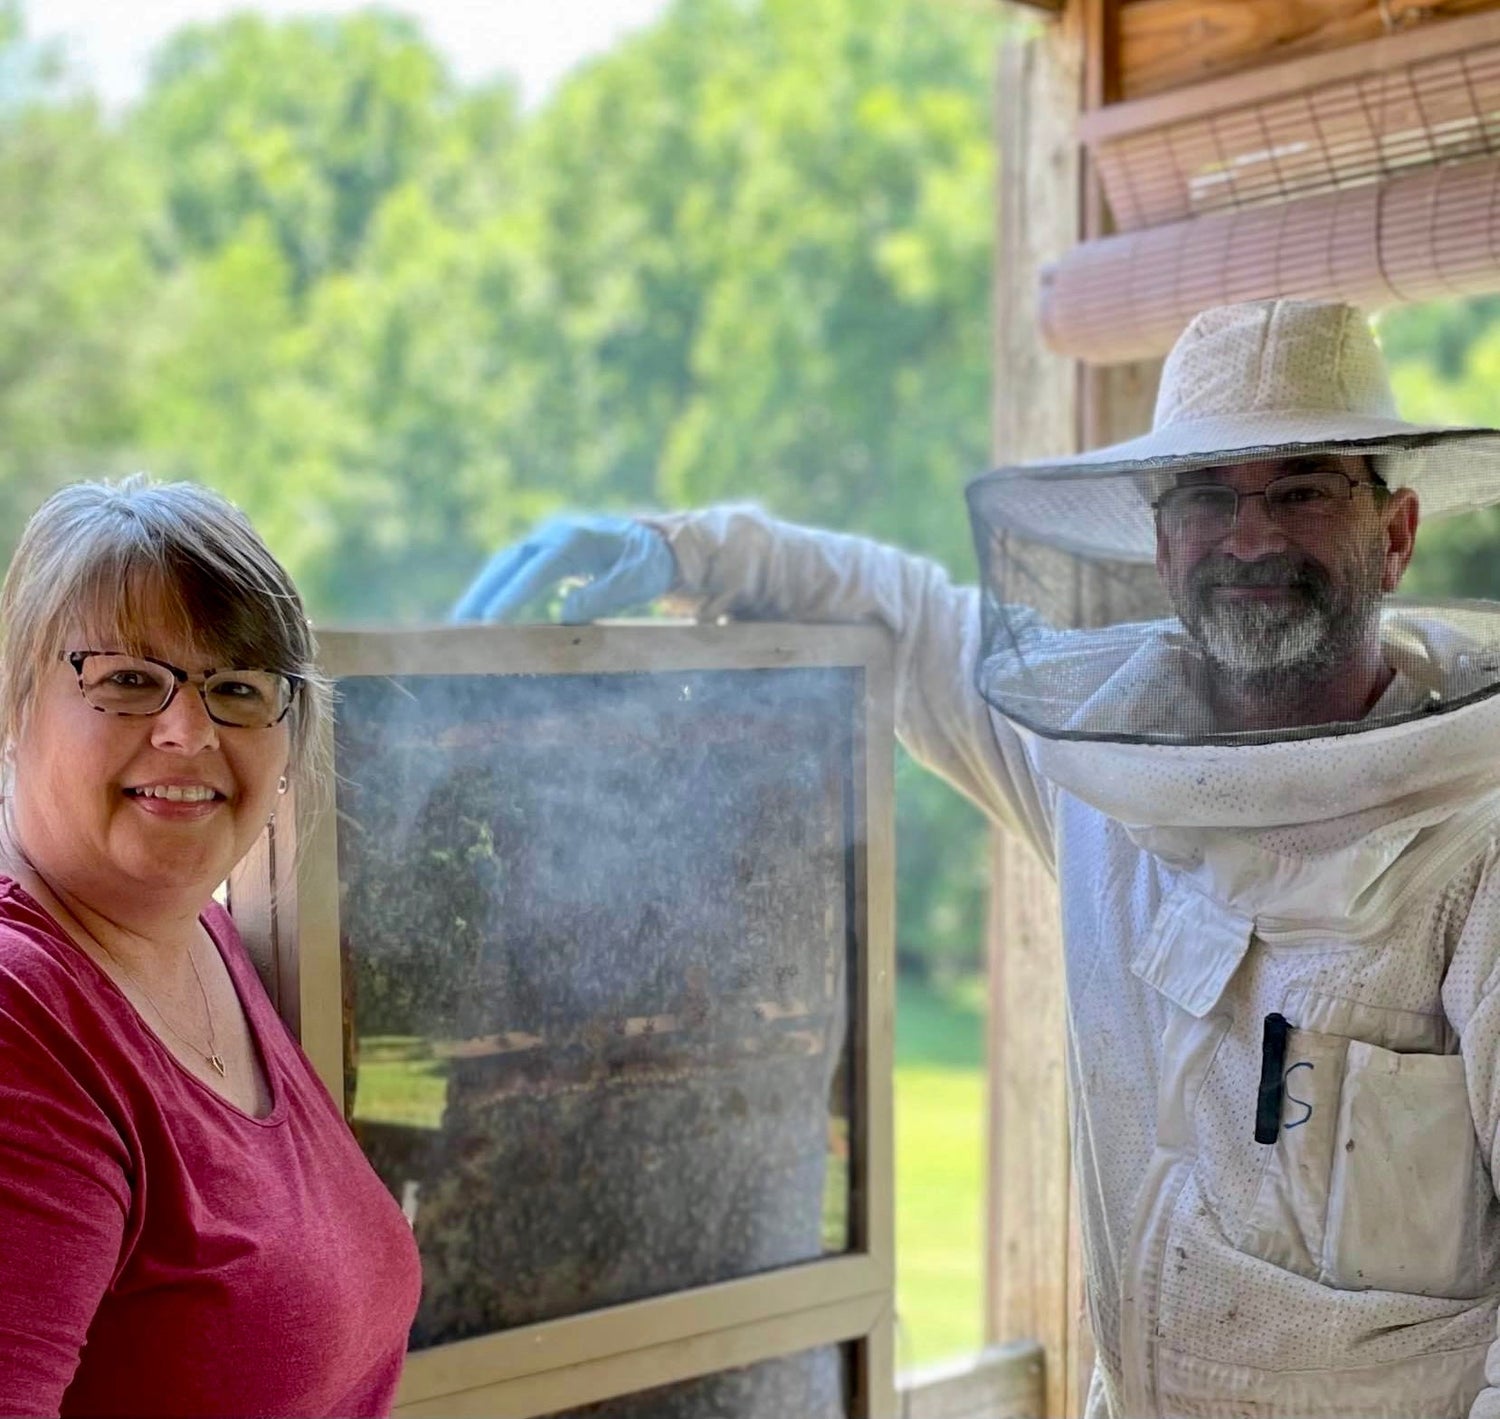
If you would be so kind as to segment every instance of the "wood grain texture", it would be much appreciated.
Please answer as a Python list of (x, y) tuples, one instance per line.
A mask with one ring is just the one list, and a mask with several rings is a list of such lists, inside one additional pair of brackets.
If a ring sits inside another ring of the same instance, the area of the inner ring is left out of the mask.
[(1335, 49), (1278, 57), (1274, 63), (1254, 66), (1160, 93), (1107, 101), (1106, 106), (1088, 111), (1080, 118), (1078, 134), (1091, 148), (1114, 140), (1260, 105), (1294, 94), (1352, 81), (1399, 75), (1405, 69), (1454, 58), (1469, 59), (1500, 41), (1500, 7), (1404, 28)]
[(1085, 111), (1119, 101), (1121, 95), (1120, 52), (1121, 11), (1125, 0), (1083, 0), (1081, 18), (1084, 48), (1084, 88), (1082, 103)]
[[(1078, 1416), (1093, 1359), (1082, 1316), (1081, 1255), (1071, 1201), (1062, 955), (1056, 887), (1042, 864), (1022, 845), (997, 834), (994, 845), (990, 936), (990, 1115), (986, 1325), (990, 1342), (1035, 1340), (1044, 1350), (1045, 1415)], [(1158, 366), (1086, 371), (1045, 351), (1038, 337), (1038, 271), (1070, 249), (1090, 223), (1081, 156), (1073, 137), (1081, 104), (1113, 92), (1108, 63), (1084, 67), (1088, 35), (1100, 36), (1113, 8), (1096, 0), (1075, 0), (1060, 24), (1028, 40), (1011, 42), (1003, 52), (996, 119), (1001, 153), (996, 279), (994, 449), (998, 463), (1054, 454), (1135, 434), (1149, 425)], [(1037, 609), (1056, 624), (1095, 624), (1117, 618), (1158, 591), (1154, 582), (1027, 547), (1038, 568)]]
[[(618, 1359), (634, 1366), (638, 1353), (682, 1339), (732, 1338), (796, 1316), (821, 1328), (832, 1317), (836, 1328), (825, 1331), (805, 1328), (797, 1344), (761, 1354), (790, 1353), (830, 1340), (873, 1335), (890, 1310), (889, 1286), (867, 1257), (847, 1257), (688, 1292), (629, 1304), (558, 1321), (408, 1354), (397, 1398), (397, 1413), (410, 1404), (433, 1407), (456, 1396), (554, 1373), (573, 1374)], [(621, 1394), (751, 1360), (725, 1358), (694, 1368), (669, 1368), (636, 1383), (607, 1386), (589, 1396), (580, 1392), (566, 1402), (580, 1404), (612, 1394)], [(885, 1419), (893, 1405), (882, 1398), (883, 1408), (872, 1405), (870, 1419)], [(893, 1396), (893, 1370), (886, 1370), (887, 1386)], [(865, 1317), (850, 1325), (849, 1315)]]
[(990, 1332), (995, 1341), (1035, 1340), (1044, 1352), (1045, 1415), (1067, 1415), (1068, 1381), (1075, 1349), (1068, 1276), (1068, 1230), (1069, 1163), (1062, 979), (1057, 890), (1041, 864), (1019, 842), (997, 835), (994, 848), (991, 974), (992, 1141), (990, 1183)]
[[(1120, 13), (1122, 0), (1083, 0), (1081, 15), (1084, 51), (1083, 111), (1087, 113), (1118, 102), (1120, 98)], [(1082, 157), (1082, 201), (1081, 234), (1086, 240), (1106, 234), (1111, 228), (1111, 219), (1103, 182), (1094, 153), (1086, 150)]]
[[(989, 1021), (990, 1121), (988, 1184), (986, 1331), (989, 1342), (1036, 1341), (1044, 1353), (1045, 1415), (1065, 1414), (1074, 1337), (1069, 1308), (1068, 1257), (1069, 1161), (1061, 959), (1056, 888), (1027, 846), (998, 834), (994, 842), (989, 951), (991, 1004)], [(997, 95), (997, 127), (1001, 155), (996, 279), (994, 452), (1000, 463), (1065, 451), (1077, 444), (1077, 376), (1073, 364), (1046, 351), (1037, 337), (1037, 272), (1072, 246), (1080, 230), (1081, 156), (1073, 136), (1084, 80), (1082, 6), (1075, 2), (1060, 24), (1027, 39), (1010, 41), (1003, 49)], [(1062, 585), (1072, 585), (1071, 569), (1063, 568)]]
[[(603, 1402), (614, 1396), (626, 1397), (730, 1370), (760, 1366), (781, 1356), (801, 1356), (816, 1348), (850, 1341), (859, 1351), (874, 1343), (889, 1313), (889, 1297), (879, 1294), (854, 1298), (839, 1305), (779, 1315), (728, 1329), (712, 1330), (666, 1339), (653, 1326), (649, 1302), (620, 1310), (617, 1320), (633, 1324), (633, 1343), (586, 1360), (423, 1399), (408, 1398), (404, 1381), (394, 1413), (404, 1419), (542, 1419), (558, 1419), (571, 1408)], [(897, 1419), (894, 1389), (872, 1399), (867, 1419)], [(782, 1413), (773, 1408), (752, 1413)]]
[[(1121, 97), (1130, 100), (1283, 60), (1328, 51), (1381, 36), (1388, 31), (1377, 0), (1127, 0), (1121, 12), (1120, 55)], [(1440, 23), (1444, 18), (1496, 8), (1498, 0), (1389, 0), (1388, 10), (1398, 28)]]

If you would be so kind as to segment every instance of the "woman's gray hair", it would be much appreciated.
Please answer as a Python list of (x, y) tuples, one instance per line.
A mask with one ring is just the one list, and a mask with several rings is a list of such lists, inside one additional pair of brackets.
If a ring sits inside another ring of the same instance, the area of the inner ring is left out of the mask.
[[(290, 773), (315, 782), (331, 704), (331, 685), (317, 668), (315, 639), (294, 583), (239, 509), (214, 491), (187, 482), (159, 483), (139, 474), (118, 482), (81, 482), (64, 487), (47, 499), (28, 521), (0, 591), (0, 748), (12, 752), (35, 700), (40, 676), (68, 649), (105, 649), (144, 653), (152, 636), (164, 631), (197, 648), (219, 668), (269, 669), (301, 676), (303, 683), (290, 712)], [(86, 636), (89, 645), (63, 645), (69, 634)]]

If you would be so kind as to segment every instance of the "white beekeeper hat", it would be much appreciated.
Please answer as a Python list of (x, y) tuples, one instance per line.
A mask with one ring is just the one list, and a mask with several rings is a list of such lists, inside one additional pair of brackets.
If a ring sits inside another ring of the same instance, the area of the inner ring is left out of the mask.
[(1082, 556), (1123, 561), (1151, 561), (1156, 536), (1150, 502), (1176, 473), (1202, 467), (1323, 452), (1373, 455), (1387, 484), (1417, 491), (1424, 520), (1473, 510), (1500, 500), (1500, 429), (1417, 425), (1399, 419), (1383, 359), (1363, 313), (1345, 304), (1276, 299), (1216, 308), (1197, 316), (1179, 339), (1165, 362), (1151, 431), (1143, 436), (1077, 455), (1002, 467), (973, 480), (967, 492), (976, 527), (1009, 533)]

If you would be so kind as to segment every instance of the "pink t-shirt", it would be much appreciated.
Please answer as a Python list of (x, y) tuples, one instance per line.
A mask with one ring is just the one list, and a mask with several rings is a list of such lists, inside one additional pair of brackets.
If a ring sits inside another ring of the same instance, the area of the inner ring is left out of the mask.
[(226, 913), (214, 906), (203, 918), (238, 988), (274, 1099), (269, 1116), (256, 1120), (222, 1099), (179, 1065), (110, 980), (13, 881), (0, 877), (0, 1413), (11, 1415), (373, 1416), (389, 1413), (421, 1284), (413, 1235), (394, 1200), (369, 1166), (331, 1098), (271, 1005)]

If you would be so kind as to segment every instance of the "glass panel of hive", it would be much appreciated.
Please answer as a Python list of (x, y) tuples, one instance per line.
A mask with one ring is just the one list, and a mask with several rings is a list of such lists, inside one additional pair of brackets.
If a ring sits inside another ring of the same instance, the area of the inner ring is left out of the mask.
[(852, 1029), (858, 927), (854, 727), (863, 687), (859, 671), (823, 669), (596, 675), (355, 677), (341, 681), (336, 742), (341, 941), (345, 978), (346, 1108), (368, 1156), (411, 1218), (424, 1263), (424, 1296), (411, 1341), (416, 1349), (793, 1265), (859, 1246)]

